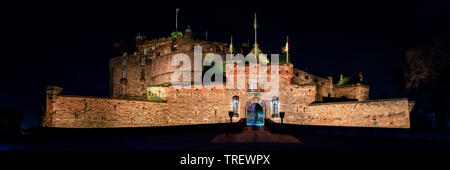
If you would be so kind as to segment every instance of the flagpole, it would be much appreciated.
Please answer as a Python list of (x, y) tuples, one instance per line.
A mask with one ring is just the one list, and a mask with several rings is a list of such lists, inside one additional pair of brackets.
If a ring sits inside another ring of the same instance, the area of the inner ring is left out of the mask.
[(177, 30), (178, 20), (178, 10), (180, 9), (176, 8), (176, 31), (179, 31)]
[(257, 43), (257, 23), (256, 12), (255, 14), (255, 21), (254, 25), (255, 33), (255, 46)]
[(254, 61), (258, 61), (257, 54), (257, 48), (258, 50), (257, 43), (257, 24), (256, 11), (255, 14), (255, 19), (254, 23), (255, 35), (255, 42), (254, 46), (255, 50), (255, 58), (256, 60)]

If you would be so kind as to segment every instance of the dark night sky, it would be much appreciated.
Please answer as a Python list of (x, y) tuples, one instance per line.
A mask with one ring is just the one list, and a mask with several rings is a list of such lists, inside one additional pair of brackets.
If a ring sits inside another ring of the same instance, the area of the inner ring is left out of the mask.
[(123, 40), (132, 43), (138, 31), (150, 38), (168, 36), (175, 28), (175, 8), (180, 7), (179, 28), (184, 30), (189, 24), (197, 39), (204, 39), (204, 33), (208, 29), (208, 40), (229, 42), (229, 37), (233, 35), (235, 45), (245, 42), (249, 39), (253, 44), (253, 13), (258, 12), (258, 41), (264, 53), (278, 53), (285, 42), (286, 35), (290, 37), (291, 59), (295, 67), (323, 77), (331, 74), (337, 82), (340, 73), (347, 75), (356, 75), (359, 71), (363, 72), (365, 81), (371, 86), (371, 98), (377, 98), (382, 93), (394, 93), (394, 84), (392, 80), (392, 70), (401, 66), (406, 49), (429, 42), (450, 28), (450, 3), (434, 1), (364, 1), (330, 2), (326, 1), (310, 2), (289, 2), (275, 1), (266, 3), (245, 1), (190, 1), (182, 3), (168, 0), (166, 4), (156, 4), (150, 1), (137, 2), (125, 1), (120, 3), (103, 1), (86, 3), (52, 2), (18, 2), (1, 6), (1, 60), (0, 107), (12, 107), (26, 110), (23, 127), (37, 126), (39, 112), (44, 102), (44, 88), (49, 85), (57, 85), (64, 88), (63, 94), (70, 94), (96, 96), (108, 96), (108, 61), (113, 52), (113, 43)]

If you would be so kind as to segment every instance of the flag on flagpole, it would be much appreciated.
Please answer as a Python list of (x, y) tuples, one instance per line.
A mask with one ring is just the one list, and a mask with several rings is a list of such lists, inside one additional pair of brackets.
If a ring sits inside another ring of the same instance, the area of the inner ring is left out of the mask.
[(287, 53), (289, 49), (288, 44), (288, 37), (287, 40), (285, 48), (285, 49)]
[(286, 48), (285, 46), (286, 54), (286, 62), (289, 63), (289, 49), (288, 38), (287, 36)]
[(231, 40), (229, 50), (230, 53), (233, 54), (233, 38), (231, 35)]
[(257, 23), (256, 14), (255, 12), (254, 25), (254, 29), (258, 28), (257, 27)]

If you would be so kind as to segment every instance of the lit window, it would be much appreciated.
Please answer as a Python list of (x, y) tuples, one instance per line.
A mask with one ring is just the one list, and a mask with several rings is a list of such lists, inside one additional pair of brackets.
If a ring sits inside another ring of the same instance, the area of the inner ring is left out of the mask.
[(275, 96), (272, 98), (272, 106), (273, 114), (276, 115), (278, 114), (279, 110), (279, 98)]
[(234, 96), (232, 99), (233, 111), (234, 113), (238, 113), (239, 111), (238, 107), (239, 109), (239, 97), (238, 96)]
[(252, 90), (256, 90), (257, 88), (257, 83), (255, 82), (250, 82), (249, 85), (249, 89)]
[(145, 64), (146, 60), (145, 58), (142, 58), (141, 63), (141, 65), (146, 65), (146, 62)]
[(123, 62), (123, 67), (126, 67), (127, 63), (126, 59), (124, 59)]
[(122, 78), (126, 78), (126, 71), (123, 71), (123, 75)]

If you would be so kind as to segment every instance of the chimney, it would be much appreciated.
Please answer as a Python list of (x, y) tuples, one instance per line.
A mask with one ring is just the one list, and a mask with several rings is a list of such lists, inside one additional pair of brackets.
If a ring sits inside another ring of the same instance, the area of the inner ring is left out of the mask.
[(359, 76), (360, 82), (363, 82), (363, 77), (362, 72), (359, 72)]
[(330, 85), (333, 85), (333, 80), (332, 76), (327, 76), (328, 79), (330, 83)]

